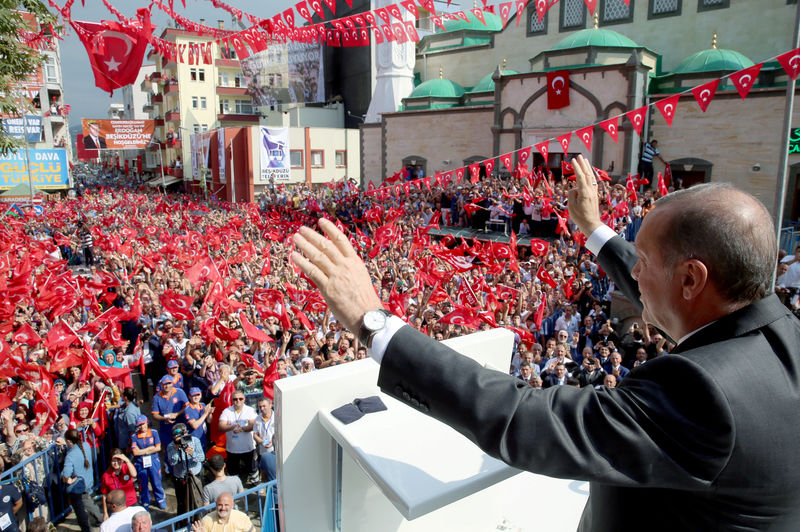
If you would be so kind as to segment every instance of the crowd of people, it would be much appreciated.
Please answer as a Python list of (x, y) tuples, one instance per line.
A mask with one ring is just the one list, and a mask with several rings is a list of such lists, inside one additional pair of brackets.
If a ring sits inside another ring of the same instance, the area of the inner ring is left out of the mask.
[[(377, 291), (389, 310), (437, 341), (495, 327), (507, 327), (515, 336), (510, 371), (532, 386), (615, 386), (632, 368), (670, 351), (671, 343), (654, 329), (635, 323), (627, 328), (609, 317), (612, 284), (584, 246), (585, 238), (568, 223), (567, 196), (570, 181), (535, 174), (428, 183), (415, 180), (368, 193), (350, 185), (270, 185), (254, 204), (210, 203), (198, 198), (111, 187), (86, 187), (81, 197), (49, 201), (43, 215), (6, 219), (0, 231), (0, 309), (3, 337), (0, 347), (1, 466), (9, 468), (49, 448), (55, 452), (64, 489), (83, 531), (111, 520), (115, 523), (146, 514), (150, 506), (166, 508), (165, 484), (174, 487), (179, 514), (216, 500), (218, 513), (231, 510), (229, 497), (275, 476), (273, 382), (367, 357), (367, 349), (332, 316), (316, 289), (290, 260), (295, 230), (324, 216), (336, 221), (366, 260)], [(605, 222), (631, 241), (658, 192), (601, 183)], [(46, 461), (38, 458), (25, 464), (10, 500), (28, 510), (49, 520)], [(504, 216), (511, 236), (509, 243), (453, 237), (448, 227), (484, 228), (487, 220)], [(91, 495), (102, 494), (99, 506)]]

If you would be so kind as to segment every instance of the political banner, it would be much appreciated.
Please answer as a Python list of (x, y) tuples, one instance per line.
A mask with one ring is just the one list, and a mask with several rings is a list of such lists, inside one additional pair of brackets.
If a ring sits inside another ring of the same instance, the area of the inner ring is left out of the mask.
[[(29, 149), (30, 173), (35, 187), (44, 190), (68, 189), (69, 181), (67, 156), (65, 148), (57, 149)], [(0, 155), (0, 189), (7, 189), (22, 184), (29, 184), (28, 171), (25, 150), (11, 151), (5, 155)]]
[(279, 128), (275, 129), (263, 127), (260, 127), (261, 135), (260, 151), (261, 167), (261, 181), (269, 181), (273, 179), (276, 181), (288, 181), (290, 178), (290, 169), (289, 128)]
[(212, 132), (202, 132), (190, 136), (190, 148), (192, 160), (192, 176), (194, 180), (200, 180), (204, 171), (209, 168), (210, 144), (211, 136)]
[(217, 131), (218, 147), (218, 164), (219, 180), (221, 183), (225, 183), (227, 178), (226, 172), (225, 143), (225, 129), (220, 127)]
[(154, 120), (120, 120), (98, 119), (82, 119), (82, 131), (84, 148), (88, 150), (107, 149), (144, 149), (151, 141), (155, 129)]
[(2, 129), (15, 139), (25, 140), (30, 143), (36, 143), (41, 141), (42, 131), (42, 117), (35, 115), (27, 115), (24, 117), (13, 117), (3, 118), (2, 123)]
[(241, 67), (250, 96), (256, 106), (269, 106), (287, 103), (316, 103), (325, 101), (323, 57), (321, 43), (307, 43), (292, 42), (282, 45), (271, 46), (267, 49), (240, 60)]

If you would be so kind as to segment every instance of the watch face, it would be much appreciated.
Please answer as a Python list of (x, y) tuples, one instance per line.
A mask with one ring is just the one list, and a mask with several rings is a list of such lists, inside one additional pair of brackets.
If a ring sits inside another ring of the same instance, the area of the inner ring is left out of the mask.
[(372, 331), (376, 331), (384, 327), (386, 320), (386, 316), (382, 312), (375, 310), (367, 312), (364, 316), (363, 323), (366, 328)]

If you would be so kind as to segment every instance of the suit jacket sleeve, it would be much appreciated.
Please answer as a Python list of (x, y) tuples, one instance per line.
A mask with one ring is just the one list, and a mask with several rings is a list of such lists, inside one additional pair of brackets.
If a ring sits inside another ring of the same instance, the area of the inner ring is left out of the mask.
[(637, 379), (626, 379), (625, 384), (615, 389), (560, 386), (539, 390), (507, 374), (484, 368), (474, 361), (431, 339), (406, 325), (393, 336), (382, 359), (378, 383), (384, 392), (458, 430), (490, 455), (518, 468), (555, 477), (581, 479), (619, 485), (651, 485), (689, 489), (708, 486), (724, 467), (731, 452), (733, 427), (732, 415), (723, 394), (704, 370), (684, 357), (665, 357), (651, 361), (636, 370)]
[(631, 271), (638, 260), (634, 246), (619, 236), (615, 236), (606, 242), (600, 251), (597, 258), (601, 266), (632, 303), (641, 311), (642, 307), (638, 285), (631, 275)]

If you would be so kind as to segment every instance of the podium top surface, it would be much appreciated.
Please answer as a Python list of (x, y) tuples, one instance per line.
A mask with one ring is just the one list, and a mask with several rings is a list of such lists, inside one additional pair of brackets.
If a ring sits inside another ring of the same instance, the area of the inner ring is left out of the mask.
[(406, 519), (411, 520), (443, 507), (520, 473), (517, 469), (487, 455), (465, 437), (449, 427), (384, 394), (379, 394), (388, 410), (369, 414), (346, 426), (326, 411), (319, 411), (319, 421), (337, 442), (375, 483)]

